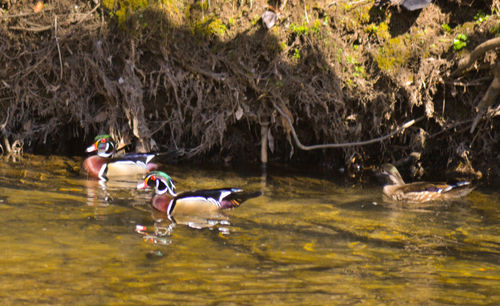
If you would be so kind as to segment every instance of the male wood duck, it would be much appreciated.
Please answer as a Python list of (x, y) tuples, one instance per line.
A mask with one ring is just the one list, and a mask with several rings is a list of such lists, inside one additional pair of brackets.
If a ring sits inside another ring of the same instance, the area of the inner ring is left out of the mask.
[(175, 192), (175, 186), (173, 180), (166, 173), (159, 171), (152, 171), (145, 177), (144, 181), (137, 186), (138, 189), (146, 189), (148, 186), (154, 188), (155, 194), (151, 200), (151, 204), (156, 210), (167, 213), (170, 218), (176, 215), (185, 215), (208, 216), (216, 214), (221, 210), (238, 207), (243, 202), (247, 200), (261, 195), (261, 192), (246, 192), (238, 188), (228, 188), (201, 190), (185, 192), (177, 195)]
[(121, 156), (117, 156), (116, 144), (109, 134), (103, 134), (95, 137), (93, 144), (86, 149), (86, 152), (92, 152), (97, 151), (96, 155), (91, 156), (84, 160), (83, 165), (84, 171), (90, 176), (105, 180), (112, 177), (143, 175), (150, 171), (157, 169), (159, 165), (149, 162), (157, 155), (149, 153), (129, 153)]
[(464, 197), (474, 189), (468, 181), (460, 182), (452, 185), (443, 183), (416, 182), (406, 184), (395, 166), (391, 164), (383, 164), (380, 169), (380, 173), (387, 178), (388, 184), (383, 187), (383, 191), (384, 195), (393, 200), (398, 201), (416, 203), (422, 203), (432, 201), (444, 201), (458, 199)]

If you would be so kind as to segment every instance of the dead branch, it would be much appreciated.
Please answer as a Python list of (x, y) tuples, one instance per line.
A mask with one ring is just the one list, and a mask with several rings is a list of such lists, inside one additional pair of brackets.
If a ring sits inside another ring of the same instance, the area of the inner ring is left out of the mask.
[(301, 143), (292, 124), (290, 117), (278, 106), (273, 102), (273, 105), (278, 112), (286, 119), (288, 123), (293, 137), (298, 147), (303, 150), (310, 150), (332, 148), (341, 148), (357, 146), (361, 146), (375, 143), (380, 142), (400, 132), (425, 118), (425, 116), (422, 116), (416, 119), (408, 121), (390, 133), (380, 137), (364, 141), (352, 142), (346, 143), (328, 144), (310, 145), (308, 146)]

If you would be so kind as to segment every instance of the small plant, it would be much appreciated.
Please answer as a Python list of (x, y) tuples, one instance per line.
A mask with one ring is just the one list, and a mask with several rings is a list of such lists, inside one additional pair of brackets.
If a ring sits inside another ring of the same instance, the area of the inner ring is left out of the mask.
[(365, 72), (364, 67), (363, 67), (359, 64), (358, 63), (355, 67), (355, 73), (354, 71), (353, 76), (358, 77), (360, 76), (363, 77), (365, 76)]
[(468, 42), (468, 38), (466, 34), (459, 34), (453, 41), (453, 47), (455, 51), (458, 51), (462, 49), (467, 46)]
[(343, 49), (342, 48), (338, 48), (337, 51), (337, 59), (340, 63), (342, 60)]
[(323, 19), (323, 24), (324, 26), (328, 26), (329, 24), (329, 17), (327, 16), (326, 15)]
[(292, 57), (297, 60), (300, 60), (301, 56), (300, 51), (299, 49), (295, 49)]
[(320, 31), (321, 26), (322, 24), (320, 20), (318, 18), (314, 23), (314, 24), (311, 30), (312, 30), (313, 33), (319, 33)]
[(304, 25), (297, 25), (293, 23), (291, 23), (290, 26), (290, 30), (294, 33), (298, 34), (299, 35), (307, 34), (309, 31), (308, 27)]
[(369, 25), (366, 29), (365, 27), (365, 32), (372, 35), (376, 35), (378, 28), (379, 27), (375, 24), (373, 24)]
[(257, 24), (261, 17), (257, 15), (254, 15), (251, 21), (252, 25), (255, 26)]
[(286, 50), (288, 46), (286, 42), (282, 41), (284, 42), (282, 42), (279, 44), (281, 49), (282, 50)]
[(443, 30), (447, 33), (451, 33), (452, 32), (451, 28), (448, 24), (444, 23), (446, 24), (442, 24), (441, 26)]
[(485, 14), (482, 10), (479, 10), (477, 14), (474, 17), (475, 22), (476, 20), (476, 24), (480, 24), (488, 20), (489, 16)]

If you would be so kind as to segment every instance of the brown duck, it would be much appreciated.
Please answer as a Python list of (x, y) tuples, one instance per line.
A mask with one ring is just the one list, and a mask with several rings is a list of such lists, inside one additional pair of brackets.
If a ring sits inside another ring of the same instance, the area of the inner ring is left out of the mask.
[(437, 183), (421, 182), (405, 183), (396, 167), (391, 164), (383, 164), (380, 169), (380, 174), (386, 177), (388, 182), (383, 188), (383, 194), (390, 199), (397, 201), (415, 203), (423, 203), (431, 201), (445, 201), (459, 199), (464, 197), (470, 193), (474, 189), (468, 181), (459, 182), (455, 184)]

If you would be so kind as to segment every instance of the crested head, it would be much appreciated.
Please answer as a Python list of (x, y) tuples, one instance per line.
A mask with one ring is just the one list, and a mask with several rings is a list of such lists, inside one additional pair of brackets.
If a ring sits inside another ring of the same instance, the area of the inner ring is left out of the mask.
[(401, 185), (405, 184), (405, 183), (396, 167), (389, 163), (385, 163), (387, 164), (383, 164), (380, 168), (380, 174), (385, 175), (391, 185)]
[(175, 185), (171, 177), (165, 173), (161, 171), (151, 171), (145, 178), (143, 183), (138, 185), (138, 189), (143, 189), (149, 186), (155, 189), (155, 194), (163, 194), (167, 192), (172, 196), (176, 196), (175, 189)]
[(107, 157), (105, 158), (111, 157), (116, 151), (116, 144), (109, 134), (100, 134), (94, 138), (94, 143), (85, 150), (88, 152), (92, 152), (97, 151), (97, 154), (102, 157)]

